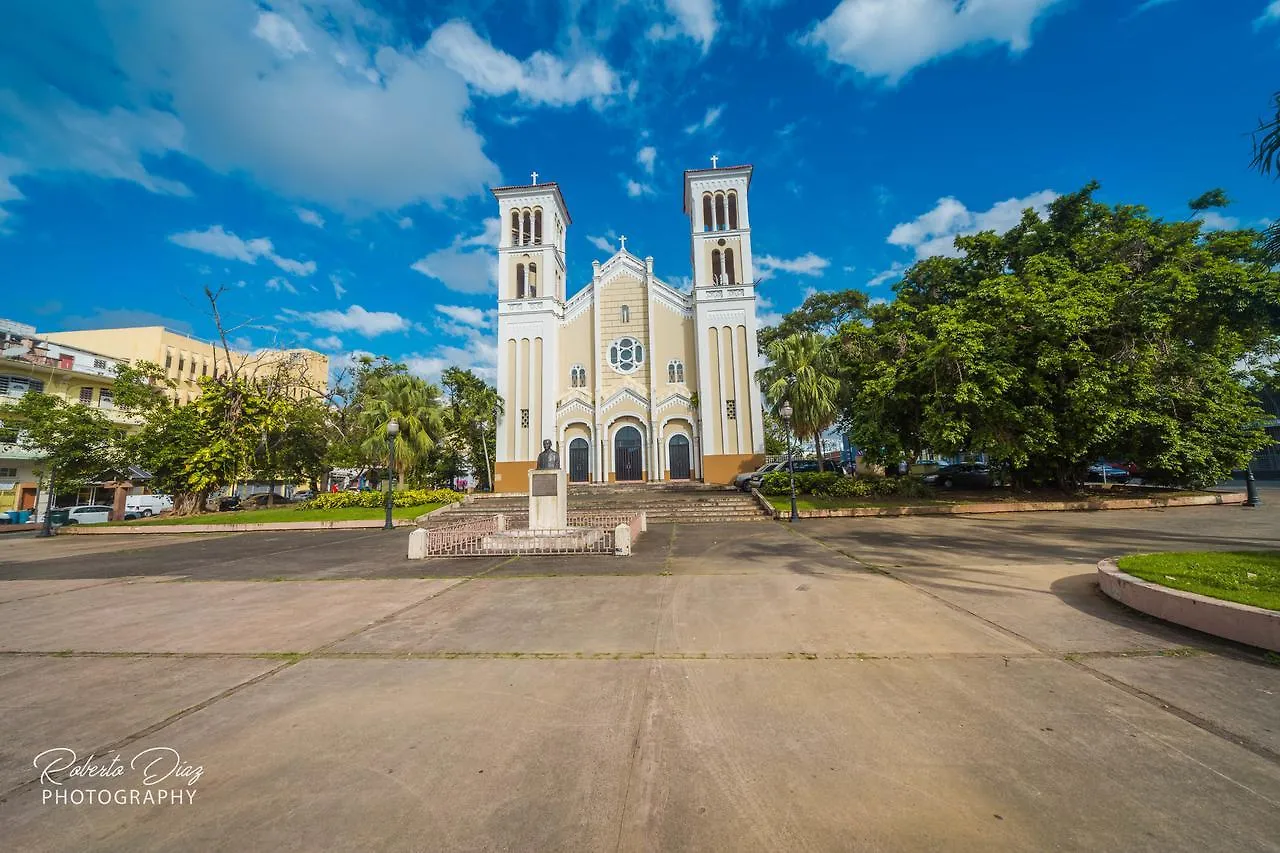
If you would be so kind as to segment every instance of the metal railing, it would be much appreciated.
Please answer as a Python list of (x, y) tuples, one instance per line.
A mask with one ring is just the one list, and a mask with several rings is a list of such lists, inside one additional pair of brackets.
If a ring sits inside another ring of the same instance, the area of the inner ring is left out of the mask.
[(625, 526), (631, 531), (624, 552), (630, 554), (630, 545), (646, 527), (644, 514), (581, 512), (569, 514), (567, 530), (513, 528), (508, 526), (508, 517), (502, 514), (475, 517), (453, 523), (425, 528), (425, 556), (430, 558), (511, 555), (543, 556), (547, 555), (594, 554), (617, 554), (616, 527)]

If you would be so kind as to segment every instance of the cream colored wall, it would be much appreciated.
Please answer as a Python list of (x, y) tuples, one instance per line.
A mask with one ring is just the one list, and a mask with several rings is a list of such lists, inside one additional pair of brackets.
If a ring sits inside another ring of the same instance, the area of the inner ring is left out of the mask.
[[(655, 357), (652, 365), (656, 372), (656, 395), (659, 401), (672, 393), (680, 393), (688, 396), (696, 387), (696, 353), (694, 337), (695, 331), (693, 318), (675, 312), (660, 304), (655, 304), (653, 317)], [(668, 365), (672, 359), (679, 359), (684, 364), (684, 383), (669, 383)]]
[[(560, 353), (555, 387), (558, 399), (574, 391), (590, 393), (595, 381), (592, 355), (593, 349), (593, 325), (591, 309), (586, 309), (571, 322), (564, 327), (560, 336)], [(575, 389), (570, 388), (570, 368), (576, 364), (581, 364), (587, 371), (587, 383), (585, 388)]]
[[(643, 396), (648, 397), (649, 371), (653, 362), (653, 353), (648, 351), (647, 330), (648, 317), (647, 302), (642, 281), (629, 275), (622, 275), (603, 286), (596, 294), (596, 310), (600, 311), (600, 342), (601, 385), (606, 399), (621, 387), (633, 387)], [(645, 361), (637, 370), (628, 375), (620, 374), (609, 365), (608, 354), (609, 346), (617, 339), (626, 336), (633, 337), (645, 347)], [(629, 307), (630, 322), (623, 323), (620, 318), (623, 304)]]

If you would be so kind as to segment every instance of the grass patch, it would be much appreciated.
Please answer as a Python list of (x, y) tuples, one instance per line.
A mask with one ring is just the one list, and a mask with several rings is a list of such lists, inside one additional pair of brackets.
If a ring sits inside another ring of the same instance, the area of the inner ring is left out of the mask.
[(1255, 551), (1251, 552), (1187, 552), (1134, 555), (1121, 558), (1117, 563), (1121, 570), (1143, 580), (1176, 589), (1272, 610), (1280, 610), (1280, 551)]
[[(257, 510), (219, 512), (177, 517), (167, 516), (124, 522), (113, 522), (114, 525), (244, 524), (286, 522), (367, 520), (385, 519), (385, 508), (352, 507), (336, 509), (297, 509), (291, 506), (284, 506)], [(393, 518), (410, 520), (426, 512), (439, 508), (443, 504), (424, 504), (416, 506), (393, 508)]]

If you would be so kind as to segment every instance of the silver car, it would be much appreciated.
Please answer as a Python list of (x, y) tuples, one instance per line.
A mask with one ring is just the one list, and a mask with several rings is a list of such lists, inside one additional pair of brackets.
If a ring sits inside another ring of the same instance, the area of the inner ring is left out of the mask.
[(754, 487), (758, 487), (762, 479), (766, 474), (785, 469), (785, 462), (768, 462), (755, 471), (737, 475), (734, 479), (734, 486), (743, 491), (749, 491)]

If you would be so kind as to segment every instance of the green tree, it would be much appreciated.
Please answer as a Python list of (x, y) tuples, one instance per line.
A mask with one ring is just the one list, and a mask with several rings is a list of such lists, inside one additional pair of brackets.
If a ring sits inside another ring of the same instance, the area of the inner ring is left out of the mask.
[(465, 450), (463, 457), (468, 467), (484, 476), (481, 486), (492, 489), (493, 475), (492, 461), (496, 453), (496, 424), (502, 410), (502, 401), (495, 388), (489, 385), (471, 371), (451, 366), (441, 374), (447, 400), (445, 415), (446, 426), (454, 446)]
[(1105, 454), (1131, 459), (1156, 479), (1199, 485), (1221, 480), (1267, 440), (1253, 424), (1260, 418), (1241, 367), (1252, 356), (1274, 350), (1280, 317), (1280, 276), (1270, 270), (1253, 231), (1202, 233), (1199, 221), (1163, 222), (1138, 206), (1109, 206), (1095, 200), (1096, 183), (1053, 202), (1046, 218), (1027, 210), (1020, 224), (1003, 235), (985, 233), (957, 239), (960, 258), (930, 258), (910, 268), (897, 288), (897, 300), (871, 310), (869, 325), (846, 324), (837, 349), (855, 391), (845, 416), (855, 440), (871, 452), (928, 448), (941, 452), (982, 451), (1013, 466), (1019, 482), (1049, 482), (1068, 489), (1081, 481), (1089, 464)]
[(400, 429), (396, 439), (396, 474), (401, 484), (405, 484), (408, 471), (420, 471), (429, 461), (429, 453), (445, 435), (439, 387), (418, 377), (395, 372), (371, 378), (360, 392), (358, 403), (363, 441), (359, 447), (369, 461), (386, 458), (386, 426), (394, 418)]
[(861, 291), (848, 289), (840, 291), (822, 291), (811, 294), (798, 308), (788, 313), (777, 326), (764, 328), (759, 331), (758, 342), (762, 352), (774, 341), (802, 332), (816, 332), (829, 337), (847, 323), (865, 318), (868, 305), (868, 296)]
[(0, 427), (16, 432), (16, 445), (39, 454), (50, 477), (53, 495), (61, 490), (77, 488), (121, 468), (121, 444), (123, 429), (106, 418), (100, 411), (78, 403), (69, 403), (52, 395), (30, 391), (14, 402), (0, 404)]
[[(1265, 176), (1280, 178), (1280, 91), (1273, 95), (1274, 114), (1270, 118), (1261, 120), (1253, 136), (1253, 157), (1252, 166)], [(1263, 237), (1263, 243), (1266, 259), (1272, 264), (1280, 264), (1280, 216), (1266, 228)]]
[(764, 351), (769, 365), (760, 370), (757, 377), (773, 414), (777, 417), (783, 402), (790, 402), (793, 410), (791, 425), (798, 435), (812, 435), (819, 458), (823, 456), (822, 432), (835, 423), (839, 413), (837, 405), (842, 383), (836, 378), (837, 365), (828, 338), (817, 332), (807, 331), (771, 341)]

